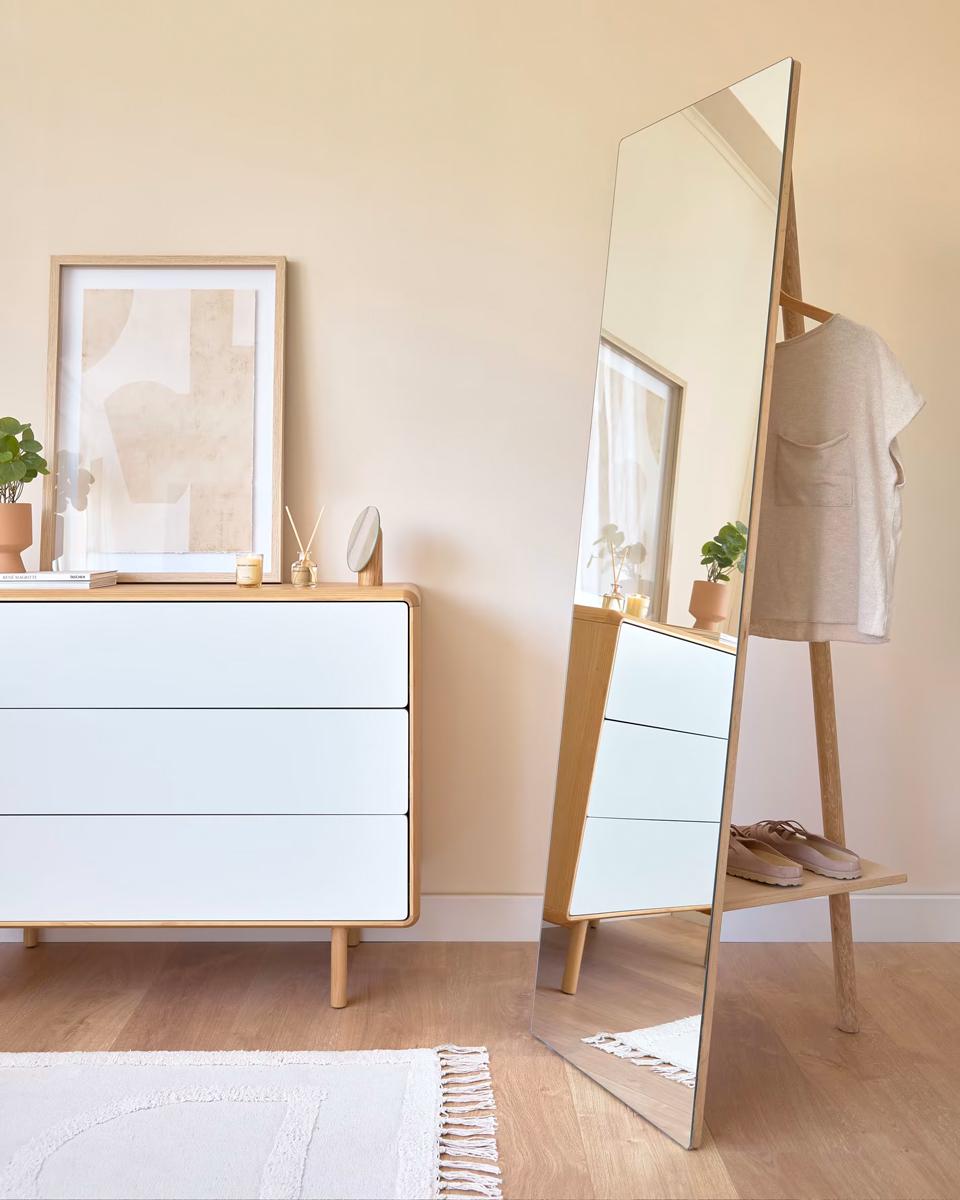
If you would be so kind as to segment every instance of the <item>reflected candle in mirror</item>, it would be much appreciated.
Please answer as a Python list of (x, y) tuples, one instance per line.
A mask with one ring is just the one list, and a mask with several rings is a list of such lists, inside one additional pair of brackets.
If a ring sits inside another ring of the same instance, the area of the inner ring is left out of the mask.
[(258, 587), (262, 585), (263, 579), (263, 554), (242, 554), (236, 556), (236, 585), (242, 587)]
[(627, 596), (626, 603), (626, 610), (628, 615), (644, 619), (648, 617), (650, 606), (650, 596), (642, 594), (632, 594)]

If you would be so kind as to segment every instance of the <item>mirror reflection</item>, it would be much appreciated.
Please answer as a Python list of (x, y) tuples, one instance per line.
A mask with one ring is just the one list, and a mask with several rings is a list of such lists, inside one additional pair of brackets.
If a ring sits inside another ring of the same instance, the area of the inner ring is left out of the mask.
[(620, 147), (576, 577), (574, 608), (533, 1027), (535, 1034), (685, 1146), (699, 1139), (697, 1083), (706, 1075), (701, 1053), (707, 957), (722, 821), (759, 413), (768, 327), (791, 71), (788, 59), (625, 139)]

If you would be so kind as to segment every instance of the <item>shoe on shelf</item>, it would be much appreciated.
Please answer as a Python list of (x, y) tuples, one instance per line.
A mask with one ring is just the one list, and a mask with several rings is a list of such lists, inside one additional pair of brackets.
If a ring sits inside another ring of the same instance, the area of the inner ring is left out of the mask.
[(774, 886), (797, 886), (802, 883), (803, 873), (799, 865), (765, 843), (751, 837), (748, 830), (732, 824), (730, 831), (730, 838), (726, 874)]
[(819, 835), (810, 833), (798, 822), (791, 820), (762, 820), (742, 828), (745, 835), (752, 838), (810, 871), (832, 879), (856, 879), (861, 877), (862, 869), (859, 857), (852, 851)]

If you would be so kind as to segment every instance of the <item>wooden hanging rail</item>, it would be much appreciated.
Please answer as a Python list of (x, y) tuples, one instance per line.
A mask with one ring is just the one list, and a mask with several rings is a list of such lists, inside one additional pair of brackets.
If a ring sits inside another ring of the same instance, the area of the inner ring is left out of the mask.
[(820, 322), (824, 322), (832, 318), (836, 314), (808, 303), (790, 294), (782, 289), (779, 298), (780, 307), (785, 310), (801, 317), (807, 317)]

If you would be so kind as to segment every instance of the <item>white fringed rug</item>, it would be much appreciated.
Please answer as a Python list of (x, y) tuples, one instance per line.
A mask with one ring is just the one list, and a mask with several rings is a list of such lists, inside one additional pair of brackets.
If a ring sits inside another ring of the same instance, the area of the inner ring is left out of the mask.
[(501, 1196), (493, 1096), (487, 1051), (481, 1047), (443, 1046), (431, 1049), (336, 1052), (172, 1052), (0, 1054), (0, 1197), (18, 1200), (141, 1200), (415, 1200)]
[(698, 1014), (660, 1025), (618, 1033), (601, 1033), (581, 1040), (615, 1056), (650, 1068), (657, 1073), (692, 1088), (695, 1086), (702, 1018)]

